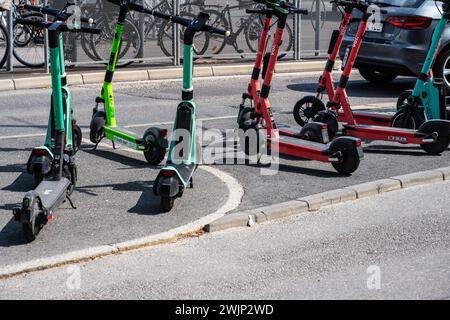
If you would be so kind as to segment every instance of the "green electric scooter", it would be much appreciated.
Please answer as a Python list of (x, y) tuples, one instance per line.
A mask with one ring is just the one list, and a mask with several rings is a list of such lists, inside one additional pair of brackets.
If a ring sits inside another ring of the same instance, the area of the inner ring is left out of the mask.
[[(130, 0), (107, 0), (110, 2), (120, 6), (119, 16), (116, 24), (115, 31), (110, 58), (106, 71), (103, 87), (101, 91), (101, 96), (96, 98), (96, 106), (94, 107), (90, 126), (90, 141), (95, 144), (95, 149), (105, 136), (112, 143), (115, 150), (115, 142), (139, 151), (142, 151), (148, 163), (152, 165), (156, 165), (162, 162), (165, 156), (168, 145), (167, 136), (167, 130), (155, 127), (147, 129), (142, 137), (125, 128), (117, 126), (116, 115), (112, 82), (118, 59), (125, 20), (128, 12), (135, 9), (136, 4)], [(100, 111), (99, 108), (100, 103), (104, 106)]]
[(398, 111), (394, 116), (391, 123), (393, 127), (410, 128), (418, 128), (427, 120), (439, 119), (446, 120), (450, 119), (450, 112), (446, 105), (446, 86), (443, 79), (434, 78), (432, 72), (432, 68), (436, 58), (443, 34), (450, 19), (450, 0), (439, 0), (443, 2), (442, 9), (442, 16), (434, 30), (429, 50), (420, 74), (417, 79), (413, 90), (408, 90), (399, 97), (397, 104)]
[[(45, 142), (43, 146), (34, 148), (27, 162), (27, 172), (34, 176), (34, 181), (35, 187), (39, 185), (44, 178), (51, 175), (53, 157), (52, 148), (54, 136), (55, 126), (53, 107), (53, 94), (51, 100), (51, 110), (49, 117)], [(82, 137), (82, 133), (73, 116), (73, 110), (71, 107), (71, 93), (67, 83), (67, 79), (65, 71), (64, 58), (63, 51), (60, 54), (60, 73), (58, 77), (61, 83), (62, 100), (64, 113), (65, 129), (65, 149), (69, 151), (75, 155), (80, 148)], [(67, 10), (76, 4), (72, 1), (68, 1), (62, 9), (57, 9), (41, 6), (34, 6), (26, 4), (24, 8), (29, 11), (38, 12), (56, 17), (57, 21), (66, 22), (73, 14)], [(81, 22), (92, 24), (93, 20), (86, 17), (80, 17)]]
[[(70, 29), (65, 22), (70, 16), (66, 13), (67, 6), (57, 12), (54, 22), (47, 22), (24, 19), (16, 19), (16, 23), (35, 27), (48, 29), (49, 35), (50, 60), (51, 66), (52, 90), (50, 118), (45, 145), (34, 149), (28, 162), (28, 170), (32, 169), (35, 174), (36, 189), (28, 192), (23, 199), (21, 207), (13, 209), (14, 218), (22, 224), (24, 235), (28, 241), (33, 241), (46, 223), (53, 218), (54, 211), (67, 199), (73, 208), (73, 204), (69, 197), (77, 183), (77, 169), (74, 158), (76, 151), (73, 140), (72, 125), (72, 113), (70, 107), (70, 95), (66, 83), (64, 68), (64, 56), (62, 32), (82, 32), (100, 34), (100, 30), (96, 29), (71, 25)], [(82, 16), (81, 22), (93, 21)], [(57, 9), (45, 8), (52, 11)], [(44, 12), (50, 14), (51, 12)]]
[(173, 208), (174, 202), (177, 197), (181, 197), (183, 193), (188, 186), (193, 187), (193, 175), (198, 165), (198, 159), (197, 152), (201, 151), (196, 140), (196, 106), (193, 99), (193, 41), (197, 32), (206, 32), (229, 37), (230, 32), (212, 27), (206, 24), (209, 18), (208, 14), (202, 12), (193, 20), (162, 14), (158, 12), (153, 12), (154, 16), (185, 26), (184, 35), (183, 83), (182, 96), (182, 100), (177, 109), (174, 127), (174, 132), (171, 140), (168, 158), (166, 165), (160, 172), (153, 186), (154, 194), (161, 197), (161, 204), (163, 211), (168, 212)]

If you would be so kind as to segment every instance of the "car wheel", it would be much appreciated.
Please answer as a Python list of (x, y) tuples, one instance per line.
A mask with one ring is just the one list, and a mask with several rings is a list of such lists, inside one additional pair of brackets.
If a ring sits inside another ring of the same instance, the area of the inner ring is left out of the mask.
[(447, 48), (440, 53), (438, 58), (437, 59), (433, 68), (433, 74), (435, 78), (439, 78), (443, 79), (446, 85), (446, 90), (450, 92), (450, 48)]
[(363, 78), (370, 82), (375, 83), (388, 83), (392, 81), (397, 78), (398, 75), (394, 74), (383, 73), (378, 71), (366, 68), (359, 68), (359, 72)]

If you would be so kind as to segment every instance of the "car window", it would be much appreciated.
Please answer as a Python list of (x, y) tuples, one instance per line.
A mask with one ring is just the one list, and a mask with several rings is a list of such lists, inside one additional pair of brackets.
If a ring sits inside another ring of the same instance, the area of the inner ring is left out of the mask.
[(425, 0), (376, 0), (372, 2), (375, 3), (380, 2), (384, 4), (389, 4), (395, 6), (405, 7), (416, 8), (420, 6)]

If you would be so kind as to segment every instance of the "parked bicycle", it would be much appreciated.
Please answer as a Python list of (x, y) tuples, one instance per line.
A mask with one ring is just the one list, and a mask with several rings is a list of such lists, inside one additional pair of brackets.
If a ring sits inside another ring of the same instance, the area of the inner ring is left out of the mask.
[[(44, 30), (33, 26), (26, 26), (14, 23), (13, 26), (14, 41), (13, 46), (14, 46), (13, 53), (15, 59), (22, 64), (29, 67), (42, 67), (45, 63), (44, 40)], [(11, 6), (13, 21), (18, 18), (41, 21), (43, 20), (43, 15), (35, 12), (29, 12), (24, 9), (24, 4), (39, 5), (41, 1), (37, 0), (26, 1), (24, 0), (17, 1)], [(7, 54), (10, 45), (9, 41), (8, 32), (5, 14), (0, 14), (0, 68), (3, 66), (7, 59)]]

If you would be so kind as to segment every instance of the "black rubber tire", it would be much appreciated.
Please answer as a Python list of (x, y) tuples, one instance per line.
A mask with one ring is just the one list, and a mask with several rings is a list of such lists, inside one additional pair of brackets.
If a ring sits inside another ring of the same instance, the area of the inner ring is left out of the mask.
[(425, 119), (417, 114), (421, 111), (413, 111), (413, 113), (406, 126), (405, 128), (402, 124), (405, 111), (403, 107), (402, 109), (398, 110), (394, 116), (392, 117), (391, 126), (396, 128), (417, 129), (425, 122)]
[(240, 131), (239, 133), (242, 133), (242, 131), (245, 133), (250, 130), (256, 130), (256, 140), (257, 148), (256, 152), (251, 152), (256, 150), (250, 150), (249, 137), (245, 135), (245, 139), (244, 143), (241, 143), (243, 137), (239, 136), (240, 146), (242, 151), (248, 156), (252, 156), (259, 155), (265, 141), (264, 137), (262, 137), (261, 133), (256, 126), (248, 126), (243, 123), (249, 119), (248, 114), (254, 112), (254, 108), (247, 107), (240, 111), (238, 119), (238, 123)]
[[(439, 155), (448, 149), (448, 148), (450, 144), (450, 134), (447, 130), (447, 134), (440, 134), (436, 143), (432, 144), (421, 144), (421, 148), (429, 154), (432, 155)], [(434, 131), (430, 124), (429, 128), (426, 122), (421, 128), (421, 132), (426, 132), (430, 133)]]
[(30, 205), (32, 212), (30, 213), (35, 215), (34, 221), (33, 221), (29, 223), (22, 223), (22, 229), (24, 236), (28, 242), (30, 242), (34, 241), (42, 228), (43, 224), (39, 216), (37, 216), (36, 210), (40, 211), (40, 204), (38, 199), (34, 199), (34, 200)]
[[(317, 116), (318, 112), (325, 110), (325, 106), (321, 100), (313, 96), (306, 96), (297, 102), (294, 107), (293, 111), (293, 115), (296, 122), (301, 126), (305, 125), (316, 116)], [(305, 113), (306, 110), (306, 115)]]
[(161, 207), (164, 213), (165, 212), (170, 212), (172, 209), (174, 205), (175, 201), (175, 197), (173, 197), (161, 196)]
[[(408, 99), (412, 94), (413, 90), (406, 90), (406, 91), (402, 93), (399, 97), (397, 101), (397, 110), (400, 110), (401, 107), (406, 104), (406, 103)], [(418, 105), (422, 106), (422, 100), (420, 100), (420, 104)]]
[(106, 115), (104, 111), (97, 111), (93, 116), (91, 120), (90, 127), (90, 141), (95, 144), (99, 142), (103, 135), (103, 129), (106, 123)]
[[(444, 65), (447, 60), (450, 56), (450, 47), (447, 47), (446, 49), (439, 53), (438, 57), (437, 57), (433, 67), (433, 72), (434, 78), (439, 78), (443, 79), (445, 78), (444, 71)], [(450, 81), (450, 77), (447, 81), (444, 81), (446, 85), (446, 89), (447, 93), (450, 92), (450, 86), (447, 82), (449, 79)]]
[[(147, 161), (150, 165), (157, 165), (161, 163), (164, 159), (167, 151), (166, 148), (162, 148), (158, 143), (151, 143), (153, 144), (148, 143), (146, 150), (144, 151), (144, 155)], [(143, 138), (145, 141), (149, 141), (145, 138), (151, 135), (154, 137), (153, 141), (157, 141), (158, 140), (159, 132), (154, 128), (150, 128), (145, 131)]]
[(353, 141), (351, 141), (339, 138), (339, 139), (333, 141), (331, 145), (330, 144), (330, 149), (335, 152), (340, 151), (343, 153), (343, 161), (339, 163), (332, 162), (332, 165), (337, 172), (344, 175), (350, 175), (358, 169), (360, 163), (360, 159), (355, 145)]
[(333, 112), (327, 111), (328, 112), (323, 112), (319, 113), (319, 115), (314, 118), (314, 122), (319, 122), (327, 124), (327, 129), (329, 141), (332, 141), (336, 135), (339, 129), (339, 124), (337, 119)]
[(79, 150), (81, 146), (82, 140), (82, 133), (81, 129), (78, 125), (74, 125), (73, 128), (72, 138), (73, 144), (73, 149), (75, 155)]
[(8, 56), (9, 49), (10, 43), (8, 40), (8, 33), (4, 25), (2, 24), (0, 24), (0, 40), (1, 38), (3, 43), (4, 41), (5, 47), (5, 51), (3, 56), (4, 57), (0, 56), (0, 68), (2, 68), (6, 61)]
[(382, 84), (391, 82), (392, 81), (396, 79), (398, 75), (394, 74), (390, 74), (379, 72), (375, 70), (361, 67), (360, 69), (359, 67), (359, 72), (363, 78), (372, 83)]

